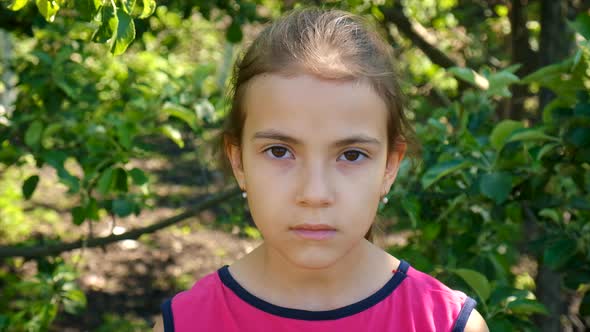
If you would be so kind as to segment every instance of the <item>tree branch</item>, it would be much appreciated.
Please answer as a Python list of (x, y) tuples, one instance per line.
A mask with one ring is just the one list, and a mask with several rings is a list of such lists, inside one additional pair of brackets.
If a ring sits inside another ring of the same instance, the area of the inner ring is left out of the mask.
[(86, 248), (102, 246), (119, 241), (127, 239), (136, 239), (145, 234), (151, 233), (172, 225), (197, 214), (225, 200), (237, 195), (240, 191), (239, 188), (235, 188), (219, 193), (205, 198), (195, 206), (187, 209), (183, 212), (173, 217), (167, 218), (148, 226), (131, 230), (122, 234), (96, 238), (82, 239), (72, 242), (64, 242), (56, 244), (26, 247), (18, 246), (0, 246), (0, 258), (15, 257), (31, 258), (55, 255), (68, 251), (84, 247)]
[(411, 20), (403, 13), (403, 9), (399, 4), (392, 7), (381, 6), (380, 9), (383, 14), (385, 19), (384, 23), (392, 23), (418, 47), (429, 57), (432, 62), (444, 68), (457, 67), (462, 66), (437, 48), (434, 44), (433, 38), (429, 35), (424, 27), (419, 23)]

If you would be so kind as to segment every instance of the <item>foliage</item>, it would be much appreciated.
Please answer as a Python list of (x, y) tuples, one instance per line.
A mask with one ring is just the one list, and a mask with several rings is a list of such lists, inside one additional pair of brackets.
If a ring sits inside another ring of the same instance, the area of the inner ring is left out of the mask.
[[(18, 98), (15, 109), (28, 109), (28, 112), (14, 112), (7, 120), (9, 126), (0, 126), (0, 139), (3, 145), (0, 161), (8, 165), (21, 163), (23, 156), (32, 155), (39, 168), (46, 164), (55, 169), (61, 182), (69, 188), (68, 194), (79, 196), (79, 205), (72, 209), (72, 218), (75, 224), (99, 220), (101, 211), (121, 217), (139, 213), (149, 196), (148, 177), (141, 169), (130, 166), (131, 159), (146, 156), (154, 147), (149, 145), (150, 137), (165, 135), (180, 146), (184, 145), (181, 131), (183, 124), (197, 133), (216, 119), (214, 91), (215, 82), (207, 78), (215, 69), (200, 59), (164, 58), (158, 53), (164, 47), (172, 48), (171, 41), (158, 44), (150, 32), (143, 35), (146, 45), (152, 50), (136, 51), (125, 58), (100, 56), (105, 50), (100, 46), (77, 42), (80, 32), (65, 31), (63, 25), (51, 25), (44, 29), (36, 31), (34, 37), (17, 44), (15, 50), (16, 71), (19, 75), (19, 95), (32, 98)], [(157, 29), (166, 30), (167, 38), (177, 38), (166, 29), (179, 28), (178, 34), (186, 34), (191, 27), (186, 21), (183, 25), (179, 17), (161, 7), (152, 22)], [(39, 181), (39, 174), (33, 174), (23, 184), (25, 199), (32, 196)], [(202, 49), (205, 61), (213, 51)]]
[[(0, 280), (6, 283), (0, 296), (0, 331), (44, 331), (48, 329), (60, 310), (73, 314), (79, 313), (86, 306), (86, 297), (75, 281), (79, 275), (72, 267), (59, 258), (42, 258), (37, 261), (39, 271), (31, 278), (21, 278), (0, 268)], [(8, 264), (14, 268), (20, 263), (15, 261)]]
[[(402, 203), (383, 212), (392, 215), (405, 215), (407, 228), (416, 230), (407, 247), (390, 249), (395, 253), (421, 263), (421, 268), (436, 274), (454, 284), (462, 280), (478, 298), (491, 330), (505, 330), (508, 325), (523, 331), (535, 329), (528, 318), (533, 314), (549, 314), (544, 306), (534, 299), (535, 286), (521, 280), (531, 276), (514, 274), (511, 268), (518, 263), (522, 254), (540, 257), (540, 262), (565, 275), (565, 286), (573, 292), (582, 291), (590, 282), (590, 197), (590, 102), (588, 93), (584, 86), (590, 79), (588, 72), (590, 62), (587, 40), (580, 42), (580, 50), (574, 57), (563, 62), (570, 65), (558, 64), (543, 68), (520, 81), (507, 70), (494, 73), (483, 71), (480, 75), (486, 79), (483, 90), (465, 92), (460, 100), (450, 106), (436, 109), (431, 116), (416, 128), (424, 148), (423, 163), (416, 169), (406, 168), (391, 196)], [(493, 97), (509, 94), (507, 87), (515, 82), (560, 88), (557, 100), (544, 109), (542, 123), (532, 126), (513, 120), (495, 121)], [(453, 69), (451, 73), (465, 80), (474, 80), (473, 70)], [(579, 74), (581, 78), (564, 81), (560, 77)], [(528, 242), (523, 232), (534, 231), (534, 238)], [(571, 99), (567, 91), (578, 91), (576, 99)]]
[[(590, 204), (590, 104), (587, 92), (590, 87), (590, 19), (583, 13), (568, 25), (579, 33), (574, 56), (520, 78), (517, 74), (521, 64), (513, 64), (507, 45), (510, 41), (509, 8), (502, 1), (490, 7), (480, 2), (400, 0), (406, 15), (429, 31), (434, 44), (454, 59), (465, 58), (448, 70), (434, 63), (391, 23), (384, 22), (383, 6), (392, 6), (390, 1), (349, 0), (325, 4), (363, 14), (390, 37), (407, 78), (404, 87), (410, 98), (410, 109), (424, 153), (417, 168), (405, 162), (389, 200), (401, 202), (382, 207), (381, 213), (398, 221), (395, 231), (405, 228), (413, 230), (407, 246), (388, 249), (419, 268), (476, 297), (491, 330), (536, 330), (530, 316), (549, 312), (536, 298), (537, 290), (530, 271), (515, 271), (527, 258), (563, 274), (565, 288), (582, 298), (580, 315), (590, 317), (590, 232), (588, 224)], [(224, 89), (236, 44), (247, 41), (260, 24), (272, 19), (285, 10), (288, 2), (264, 0), (166, 1), (157, 6), (154, 0), (69, 1), (65, 0), (3, 0), (0, 4), (0, 17), (17, 23), (5, 32), (0, 29), (0, 172), (0, 241), (30, 245), (50, 239), (23, 238), (30, 230), (18, 228), (25, 217), (24, 203), (35, 198), (36, 189), (46, 181), (40, 168), (50, 166), (68, 191), (68, 200), (76, 203), (69, 212), (75, 225), (102, 222), (105, 216), (125, 217), (151, 207), (155, 194), (149, 189), (156, 176), (136, 166), (134, 160), (148, 158), (158, 147), (156, 141), (163, 136), (182, 148), (188, 140), (208, 141), (220, 126), (225, 108)], [(24, 277), (19, 259), (9, 259), (0, 271), (0, 331), (9, 325), (16, 330), (31, 331), (46, 330), (60, 310), (76, 312), (86, 300), (75, 284), (76, 271), (59, 257), (38, 258), (34, 276)], [(524, 86), (534, 92), (545, 86), (557, 96), (545, 109), (536, 108), (534, 97), (528, 111), (537, 115), (538, 123), (506, 119), (501, 113), (515, 86)], [(245, 221), (240, 200), (229, 202), (231, 214), (217, 221), (229, 232), (237, 225), (252, 238), (261, 235)], [(108, 316), (103, 329), (142, 329), (142, 323)], [(531, 49), (539, 48), (539, 23), (532, 18), (529, 28)], [(27, 169), (14, 177), (6, 170)], [(462, 88), (463, 81), (474, 89)]]

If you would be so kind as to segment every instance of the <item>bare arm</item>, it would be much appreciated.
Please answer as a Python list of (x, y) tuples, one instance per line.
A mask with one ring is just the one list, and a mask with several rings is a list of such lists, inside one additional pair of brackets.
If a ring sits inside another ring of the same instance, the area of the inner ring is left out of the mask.
[(489, 332), (489, 330), (485, 321), (481, 315), (478, 311), (474, 309), (471, 313), (465, 327), (464, 332)]
[(163, 320), (161, 316), (160, 316), (156, 319), (156, 323), (154, 327), (153, 328), (153, 332), (164, 332)]

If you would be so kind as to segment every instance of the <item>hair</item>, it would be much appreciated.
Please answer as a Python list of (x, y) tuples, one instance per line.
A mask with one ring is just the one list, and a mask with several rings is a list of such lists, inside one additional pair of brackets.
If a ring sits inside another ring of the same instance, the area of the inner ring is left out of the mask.
[[(249, 83), (255, 77), (262, 74), (275, 74), (289, 77), (301, 74), (309, 74), (319, 78), (329, 80), (367, 82), (385, 102), (388, 112), (387, 126), (388, 138), (388, 151), (392, 152), (398, 142), (406, 143), (409, 153), (418, 148), (414, 133), (404, 112), (405, 99), (402, 93), (394, 64), (393, 49), (363, 17), (339, 10), (327, 10), (315, 8), (304, 8), (291, 11), (264, 29), (253, 41), (241, 58), (235, 63), (230, 92), (231, 104), (219, 141), (220, 159), (223, 169), (231, 174), (231, 166), (224, 152), (225, 143), (241, 146), (243, 129), (246, 117), (243, 101)], [(368, 241), (373, 241), (373, 224), (365, 236)]]

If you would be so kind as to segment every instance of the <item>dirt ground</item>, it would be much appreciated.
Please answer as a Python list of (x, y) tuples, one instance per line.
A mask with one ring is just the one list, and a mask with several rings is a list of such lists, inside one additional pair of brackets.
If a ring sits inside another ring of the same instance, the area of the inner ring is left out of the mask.
[[(185, 222), (185, 228), (176, 227), (163, 230), (147, 237), (143, 237), (139, 241), (127, 240), (110, 245), (104, 248), (86, 249), (79, 266), (81, 274), (80, 284), (87, 297), (87, 308), (82, 316), (75, 316), (62, 315), (55, 327), (55, 331), (90, 331), (104, 324), (104, 315), (109, 313), (129, 315), (143, 319), (149, 326), (160, 313), (159, 307), (162, 302), (176, 293), (189, 287), (198, 279), (237, 259), (257, 246), (258, 241), (241, 237), (205, 227), (199, 227), (199, 219), (193, 218)], [(76, 251), (69, 255), (77, 255)]]

